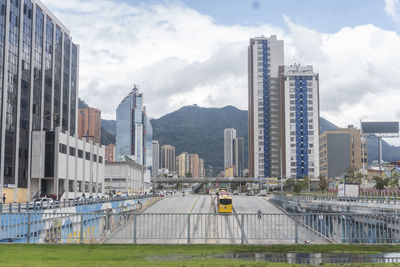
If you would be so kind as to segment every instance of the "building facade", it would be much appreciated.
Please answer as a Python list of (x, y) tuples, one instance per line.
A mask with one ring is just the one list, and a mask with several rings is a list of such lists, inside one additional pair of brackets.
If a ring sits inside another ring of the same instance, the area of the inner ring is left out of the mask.
[(159, 144), (157, 140), (152, 140), (152, 176), (155, 177), (158, 175), (158, 170), (160, 169), (159, 160), (160, 155)]
[(200, 158), (199, 161), (199, 177), (205, 177), (205, 166), (204, 159)]
[(101, 144), (101, 112), (99, 109), (93, 108), (87, 108), (83, 109), (79, 109), (78, 122), (78, 135), (79, 139), (84, 137), (89, 139), (93, 139), (95, 143), (100, 144)]
[(280, 145), (280, 106), (281, 102), (278, 82), (279, 76), (278, 70), (280, 66), (284, 65), (284, 47), (282, 40), (278, 40), (273, 34), (270, 38), (262, 37), (258, 37), (250, 39), (250, 44), (248, 48), (248, 104), (249, 117), (248, 122), (249, 128), (248, 132), (249, 144), (249, 177), (276, 177), (280, 176), (281, 160)]
[(105, 159), (106, 163), (110, 162), (114, 162), (115, 160), (115, 144), (110, 144), (106, 146), (105, 150), (106, 156), (105, 154)]
[(30, 199), (32, 158), (32, 131), (43, 130), (53, 130), (59, 126), (62, 132), (68, 132), (71, 137), (75, 135), (77, 127), (76, 113), (77, 109), (79, 46), (73, 43), (69, 31), (40, 1), (32, 0), (1, 0), (0, 25), (0, 136), (0, 194), (7, 193), (13, 201)]
[(144, 175), (145, 171), (144, 167), (132, 161), (118, 161), (105, 164), (105, 193), (110, 194), (121, 192), (127, 194), (137, 194), (147, 192), (146, 189)]
[(244, 163), (244, 142), (243, 138), (235, 138), (233, 141), (233, 154), (234, 172), (234, 176), (237, 177), (243, 177)]
[(233, 165), (233, 141), (236, 137), (236, 130), (232, 128), (228, 128), (224, 129), (224, 166), (225, 168), (229, 167)]
[(317, 73), (314, 73), (312, 66), (300, 66), (298, 63), (291, 66), (283, 66), (279, 68), (280, 89), (282, 102), (280, 118), (281, 116), (282, 146), (281, 144), (282, 157), (282, 164), (283, 176), (289, 178), (301, 178), (308, 177), (312, 179), (318, 178), (319, 174), (319, 77)]
[(362, 139), (360, 131), (349, 124), (348, 128), (344, 128), (333, 131), (326, 131), (320, 135), (320, 150), (319, 154), (320, 166), (320, 174), (329, 178), (342, 177), (346, 169), (351, 168), (357, 169), (366, 168), (368, 164), (368, 149), (366, 140)]
[(185, 177), (186, 175), (186, 158), (188, 157), (188, 153), (186, 152), (182, 152), (176, 159), (176, 165), (178, 177)]
[(102, 196), (104, 192), (104, 170), (105, 146), (99, 147), (93, 140), (85, 139), (79, 139), (76, 134), (74, 137), (62, 132), (59, 126), (55, 130), (49, 131), (34, 131), (32, 134), (32, 167), (31, 172), (32, 176), (30, 186), (32, 195), (52, 195), (61, 200), (66, 199), (73, 199), (84, 194), (87, 196)]
[(153, 131), (151, 123), (149, 119), (146, 119), (146, 123), (145, 134), (146, 138), (145, 139), (145, 152), (144, 150), (145, 158), (145, 165), (148, 169), (152, 170), (153, 161), (152, 159), (153, 155), (152, 151), (153, 147), (152, 142), (153, 135)]
[(145, 166), (146, 162), (145, 148), (146, 144), (146, 132), (147, 118), (143, 104), (143, 94), (139, 92), (137, 85), (134, 85), (134, 87), (130, 93), (123, 99), (117, 108), (116, 113), (116, 160), (123, 160), (125, 156), (127, 156), (139, 164)]
[(161, 168), (166, 169), (168, 169), (169, 173), (173, 173), (176, 172), (176, 162), (175, 151), (175, 147), (174, 147), (170, 145), (163, 145), (161, 148)]

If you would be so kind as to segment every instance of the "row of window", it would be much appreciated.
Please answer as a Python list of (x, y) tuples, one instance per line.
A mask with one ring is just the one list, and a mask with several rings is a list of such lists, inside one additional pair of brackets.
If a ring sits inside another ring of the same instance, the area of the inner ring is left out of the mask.
[[(64, 144), (59, 143), (59, 151), (60, 153), (67, 154), (67, 146)], [(96, 162), (103, 163), (103, 158), (102, 156), (98, 156), (95, 154), (93, 154), (92, 157), (93, 161)], [(69, 147), (69, 155), (72, 156), (76, 156), (76, 148), (73, 147)], [(85, 152), (85, 159), (87, 160), (91, 160), (91, 156), (90, 152)], [(83, 150), (79, 149), (78, 150), (78, 156), (79, 158), (83, 158)]]

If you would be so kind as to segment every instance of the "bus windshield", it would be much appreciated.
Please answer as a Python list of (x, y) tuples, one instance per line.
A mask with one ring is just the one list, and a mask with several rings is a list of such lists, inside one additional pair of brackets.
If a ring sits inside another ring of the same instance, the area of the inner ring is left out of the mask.
[(223, 205), (228, 205), (232, 204), (232, 199), (220, 199), (220, 204)]

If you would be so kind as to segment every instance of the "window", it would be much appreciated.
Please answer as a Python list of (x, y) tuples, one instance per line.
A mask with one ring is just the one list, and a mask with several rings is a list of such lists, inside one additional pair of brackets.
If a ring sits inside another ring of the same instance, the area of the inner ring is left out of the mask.
[(294, 111), (293, 113), (292, 111), (290, 114), (290, 117), (294, 117), (295, 115)]
[(86, 152), (85, 155), (86, 160), (90, 160), (90, 152)]
[(99, 156), (99, 163), (102, 163), (103, 161), (103, 160), (102, 156)]
[(93, 154), (93, 161), (96, 162), (97, 162), (97, 155)]
[(79, 149), (78, 150), (78, 156), (79, 158), (83, 158), (83, 150)]
[(295, 119), (290, 119), (290, 123), (295, 123)]
[(71, 156), (75, 156), (76, 152), (75, 148), (73, 147), (69, 147), (69, 152)]
[(290, 111), (295, 111), (295, 107), (293, 106), (291, 106), (290, 109)]
[(65, 144), (61, 144), (60, 142), (59, 147), (59, 152), (65, 154), (67, 153), (67, 146)]
[(295, 98), (295, 95), (294, 94), (290, 94), (290, 98), (293, 99)]

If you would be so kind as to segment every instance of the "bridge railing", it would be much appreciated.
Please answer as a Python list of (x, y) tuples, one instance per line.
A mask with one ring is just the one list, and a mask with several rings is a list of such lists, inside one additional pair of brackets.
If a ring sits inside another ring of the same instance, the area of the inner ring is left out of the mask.
[(394, 195), (361, 195), (357, 197), (346, 196), (328, 195), (286, 195), (276, 194), (274, 198), (278, 199), (295, 200), (300, 202), (321, 201), (337, 201), (348, 202), (369, 203), (392, 204), (396, 204), (400, 205), (400, 196)]
[(131, 211), (116, 213), (103, 211), (92, 213), (0, 213), (0, 242), (17, 243), (136, 243), (148, 243), (152, 244), (167, 243), (231, 243), (243, 244), (247, 243), (258, 244), (331, 243), (400, 243), (400, 216), (395, 214), (381, 214), (377, 215), (365, 214), (334, 213), (292, 214), (230, 214), (188, 213), (136, 213)]
[(143, 195), (122, 196), (124, 197), (117, 196), (97, 198), (73, 199), (65, 199), (61, 201), (56, 200), (52, 202), (44, 202), (44, 205), (41, 205), (35, 202), (16, 203), (2, 204), (0, 202), (0, 213), (4, 212), (7, 213), (16, 213), (33, 212), (47, 209), (68, 208), (72, 207), (89, 205), (109, 203), (120, 201), (140, 199), (149, 198), (159, 196), (155, 194), (141, 194)]

